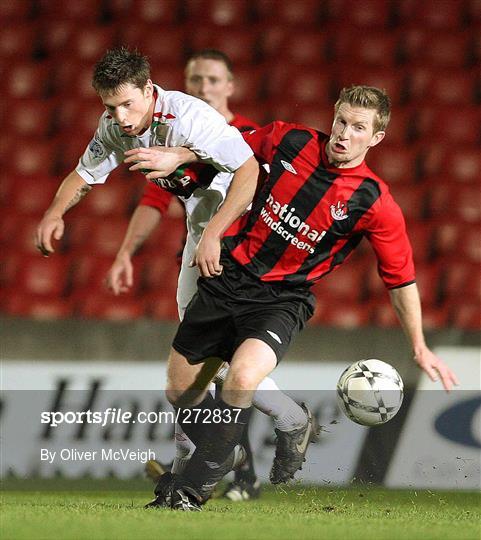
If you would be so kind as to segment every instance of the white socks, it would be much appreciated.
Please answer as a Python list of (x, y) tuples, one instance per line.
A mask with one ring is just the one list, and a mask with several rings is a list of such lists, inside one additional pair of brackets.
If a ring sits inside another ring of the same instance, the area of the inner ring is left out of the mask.
[(275, 426), (278, 430), (285, 431), (292, 431), (306, 425), (307, 419), (305, 411), (290, 397), (279, 389), (276, 383), (270, 377), (266, 377), (261, 381), (253, 398), (253, 405), (262, 412), (272, 417)]
[[(291, 398), (286, 393), (282, 392), (272, 378), (266, 377), (260, 383), (253, 397), (253, 406), (267, 415), (272, 417), (276, 428), (282, 431), (291, 431), (297, 429), (306, 425), (307, 419), (306, 414), (302, 408)], [(227, 374), (228, 366), (224, 364), (213, 379), (217, 382), (223, 382)]]
[(176, 453), (171, 472), (177, 474), (181, 474), (184, 470), (192, 455), (195, 449), (195, 445), (194, 444), (183, 431), (179, 423), (175, 423), (175, 436), (174, 434), (176, 449)]

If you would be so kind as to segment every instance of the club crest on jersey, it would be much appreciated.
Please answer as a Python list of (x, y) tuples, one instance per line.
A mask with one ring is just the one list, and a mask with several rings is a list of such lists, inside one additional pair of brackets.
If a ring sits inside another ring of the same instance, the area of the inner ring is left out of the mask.
[(294, 174), (297, 174), (297, 172), (293, 166), (290, 163), (283, 160), (280, 160), (280, 162), (285, 169), (290, 172)]
[(89, 150), (95, 159), (97, 159), (101, 158), (104, 154), (104, 148), (102, 144), (95, 138), (90, 142), (89, 146)]
[(331, 215), (332, 216), (334, 220), (339, 221), (344, 220), (348, 218), (347, 209), (347, 204), (340, 201), (338, 201), (336, 205), (332, 204), (330, 207)]

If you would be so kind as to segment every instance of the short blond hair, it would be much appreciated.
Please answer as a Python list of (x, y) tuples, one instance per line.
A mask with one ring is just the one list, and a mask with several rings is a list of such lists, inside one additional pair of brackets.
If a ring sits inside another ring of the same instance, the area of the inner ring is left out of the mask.
[(341, 90), (339, 97), (334, 107), (336, 115), (341, 104), (346, 103), (354, 107), (359, 107), (376, 110), (376, 114), (374, 122), (374, 133), (385, 130), (389, 122), (391, 113), (391, 100), (385, 91), (375, 87), (359, 85), (355, 85), (350, 87), (346, 87)]
[(217, 49), (206, 48), (193, 53), (189, 58), (186, 64), (186, 71), (190, 63), (198, 59), (202, 59), (213, 60), (223, 63), (227, 69), (229, 81), (234, 78), (233, 71), (233, 64), (231, 60), (227, 54)]

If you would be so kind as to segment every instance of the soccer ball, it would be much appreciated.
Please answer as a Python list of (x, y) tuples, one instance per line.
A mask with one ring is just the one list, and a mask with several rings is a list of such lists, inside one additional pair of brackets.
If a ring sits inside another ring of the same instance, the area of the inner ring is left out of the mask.
[(401, 406), (403, 398), (403, 382), (397, 371), (390, 365), (377, 359), (369, 359), (356, 362), (347, 368), (341, 375), (337, 385), (337, 393), (339, 405), (348, 418), (357, 423), (366, 426), (373, 426), (385, 423), (395, 416)]

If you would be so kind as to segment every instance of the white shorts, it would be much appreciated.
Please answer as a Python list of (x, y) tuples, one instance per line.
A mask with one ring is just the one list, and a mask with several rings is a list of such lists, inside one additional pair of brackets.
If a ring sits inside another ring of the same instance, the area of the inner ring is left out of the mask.
[(196, 243), (193, 239), (190, 233), (188, 232), (182, 256), (182, 262), (178, 280), (177, 295), (178, 312), (180, 320), (182, 320), (187, 306), (194, 295), (197, 291), (197, 281), (200, 274), (197, 267), (191, 267), (189, 266), (195, 254)]

